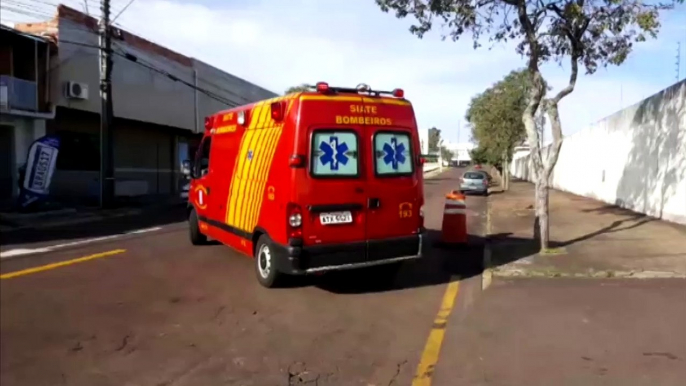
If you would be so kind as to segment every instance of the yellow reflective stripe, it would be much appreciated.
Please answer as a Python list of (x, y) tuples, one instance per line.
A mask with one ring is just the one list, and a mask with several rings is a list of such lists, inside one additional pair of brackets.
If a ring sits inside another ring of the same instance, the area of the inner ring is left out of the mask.
[(231, 182), (227, 199), (226, 210), (225, 222), (230, 225), (233, 225), (234, 220), (235, 216), (235, 204), (236, 196), (235, 191), (237, 188), (239, 180), (237, 174), (240, 167), (244, 158), (240, 158), (240, 154), (245, 150), (243, 150), (246, 146), (247, 131), (244, 131), (242, 135), (238, 153), (234, 162), (234, 169), (232, 175)]
[(274, 129), (275, 133), (274, 138), (270, 146), (268, 153), (268, 157), (269, 157), (266, 161), (266, 166), (262, 172), (261, 179), (258, 188), (258, 193), (259, 193), (257, 205), (253, 211), (249, 225), (253, 228), (256, 224), (259, 219), (259, 215), (261, 210), (262, 202), (264, 197), (264, 193), (265, 185), (268, 179), (272, 164), (273, 158), (279, 143), (280, 136), (282, 132), (283, 124)]
[(267, 136), (264, 145), (264, 150), (261, 154), (258, 163), (258, 167), (253, 192), (251, 196), (252, 200), (250, 206), (248, 207), (248, 211), (246, 223), (246, 230), (251, 231), (255, 228), (255, 211), (258, 211), (261, 204), (260, 188), (264, 183), (265, 178), (264, 171), (266, 169), (269, 157), (276, 135), (277, 129), (273, 128), (264, 130), (267, 131)]
[(270, 106), (271, 105), (267, 104), (263, 106), (262, 107), (261, 112), (257, 123), (256, 128), (263, 128), (266, 121), (267, 123), (268, 121), (268, 115), (270, 114), (271, 110)]
[[(240, 180), (237, 191), (236, 212), (236, 216), (234, 220), (234, 226), (238, 227), (239, 224), (244, 215), (246, 204), (246, 199), (245, 192), (248, 179), (248, 172), (252, 164), (252, 160), (248, 160), (246, 155), (246, 159), (243, 164), (239, 178)], [(254, 149), (256, 144), (256, 140), (258, 136), (259, 130), (249, 130), (250, 137), (249, 142), (249, 151), (252, 150), (254, 155)]]
[(301, 95), (299, 98), (300, 101), (307, 100), (327, 101), (348, 102), (362, 102), (374, 104), (375, 103), (397, 105), (409, 106), (412, 104), (407, 100), (401, 99), (385, 98), (381, 97), (377, 98), (366, 97), (362, 96), (338, 96), (316, 95)]
[(301, 95), (299, 100), (304, 101), (304, 100), (335, 101), (360, 102), (362, 97), (348, 96), (338, 96), (316, 95)]
[(258, 121), (264, 106), (260, 104), (254, 107), (251, 113), (250, 120), (250, 124), (248, 128), (250, 130), (252, 130), (256, 128)]
[(363, 97), (363, 102), (368, 103), (378, 103), (382, 104), (401, 105), (408, 106), (412, 104), (409, 101), (401, 99), (383, 98), (375, 98)]
[[(277, 127), (272, 126), (269, 137), (266, 143), (267, 151), (264, 153), (266, 157), (261, 157), (260, 164), (257, 176), (257, 184), (254, 195), (255, 201), (249, 209), (249, 214), (248, 221), (246, 225), (248, 231), (252, 231), (257, 224), (261, 210), (262, 203), (264, 198), (264, 192), (265, 186), (268, 180), (268, 175), (271, 165), (284, 125), (282, 121)], [(284, 115), (284, 119), (289, 116), (291, 110), (294, 104), (294, 95), (283, 98), (278, 98), (278, 100), (288, 100), (288, 104)]]
[(238, 198), (240, 190), (240, 184), (245, 162), (247, 157), (247, 153), (250, 148), (253, 130), (257, 123), (262, 107), (262, 101), (254, 106), (249, 116), (250, 120), (248, 127), (244, 132), (242, 137), (240, 146), (235, 163), (234, 168), (227, 207), (227, 216), (226, 223), (234, 227), (239, 217), (237, 209)]
[(240, 218), (239, 207), (242, 186), (244, 180), (242, 176), (247, 165), (247, 153), (250, 148), (255, 131), (253, 130), (246, 130), (244, 134), (244, 138), (242, 142), (237, 161), (238, 165), (235, 171), (234, 178), (235, 181), (232, 185), (230, 207), (231, 215), (230, 215), (228, 224), (234, 227)]
[(256, 140), (255, 148), (253, 150), (253, 156), (252, 161), (249, 162), (249, 166), (248, 173), (246, 177), (246, 188), (243, 205), (245, 208), (241, 213), (237, 226), (240, 229), (245, 229), (246, 220), (249, 213), (249, 208), (254, 204), (254, 189), (256, 184), (255, 179), (258, 170), (259, 160), (261, 158), (265, 148), (264, 143), (266, 136), (267, 129), (257, 129), (255, 134)]

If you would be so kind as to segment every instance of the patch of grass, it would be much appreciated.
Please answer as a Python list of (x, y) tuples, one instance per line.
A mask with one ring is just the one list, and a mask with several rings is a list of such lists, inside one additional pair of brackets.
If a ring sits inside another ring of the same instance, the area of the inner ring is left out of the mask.
[(544, 250), (539, 253), (542, 255), (563, 255), (568, 253), (564, 247), (558, 247), (556, 248), (549, 248)]

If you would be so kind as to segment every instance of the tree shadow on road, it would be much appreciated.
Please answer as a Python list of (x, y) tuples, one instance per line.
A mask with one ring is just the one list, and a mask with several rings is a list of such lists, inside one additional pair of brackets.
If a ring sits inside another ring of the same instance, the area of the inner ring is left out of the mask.
[[(335, 272), (320, 276), (309, 284), (330, 292), (338, 294), (356, 294), (393, 291), (446, 284), (452, 281), (462, 280), (481, 275), (484, 269), (483, 261), (485, 244), (490, 241), (485, 237), (477, 235), (469, 235), (468, 242), (464, 245), (450, 246), (440, 245), (440, 230), (428, 230), (428, 237), (430, 245), (427, 249), (427, 255), (421, 259), (405, 262), (397, 274), (386, 277), (378, 274), (379, 270), (369, 269)], [(538, 251), (537, 244), (532, 240), (513, 238), (508, 235), (494, 235), (500, 239), (519, 246), (509, 251), (506, 258), (496, 264), (501, 265), (532, 255)]]

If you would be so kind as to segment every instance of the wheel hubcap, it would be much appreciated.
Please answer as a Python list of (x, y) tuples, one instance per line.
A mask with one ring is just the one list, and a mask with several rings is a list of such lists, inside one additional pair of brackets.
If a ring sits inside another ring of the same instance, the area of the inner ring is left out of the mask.
[(271, 253), (269, 247), (266, 245), (261, 245), (258, 255), (258, 269), (261, 277), (266, 278), (269, 276), (271, 268)]

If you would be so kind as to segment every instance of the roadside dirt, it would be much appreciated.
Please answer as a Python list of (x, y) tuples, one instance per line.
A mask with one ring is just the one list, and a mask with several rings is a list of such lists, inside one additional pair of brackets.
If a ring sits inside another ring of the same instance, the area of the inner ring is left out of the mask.
[(591, 277), (686, 277), (686, 227), (670, 223), (593, 200), (550, 189), (551, 245), (554, 253), (547, 255), (539, 255), (538, 243), (533, 240), (534, 200), (533, 184), (522, 181), (513, 181), (508, 192), (494, 192), (490, 198), (492, 228), (491, 232), (492, 262), (494, 274), (502, 276)]

